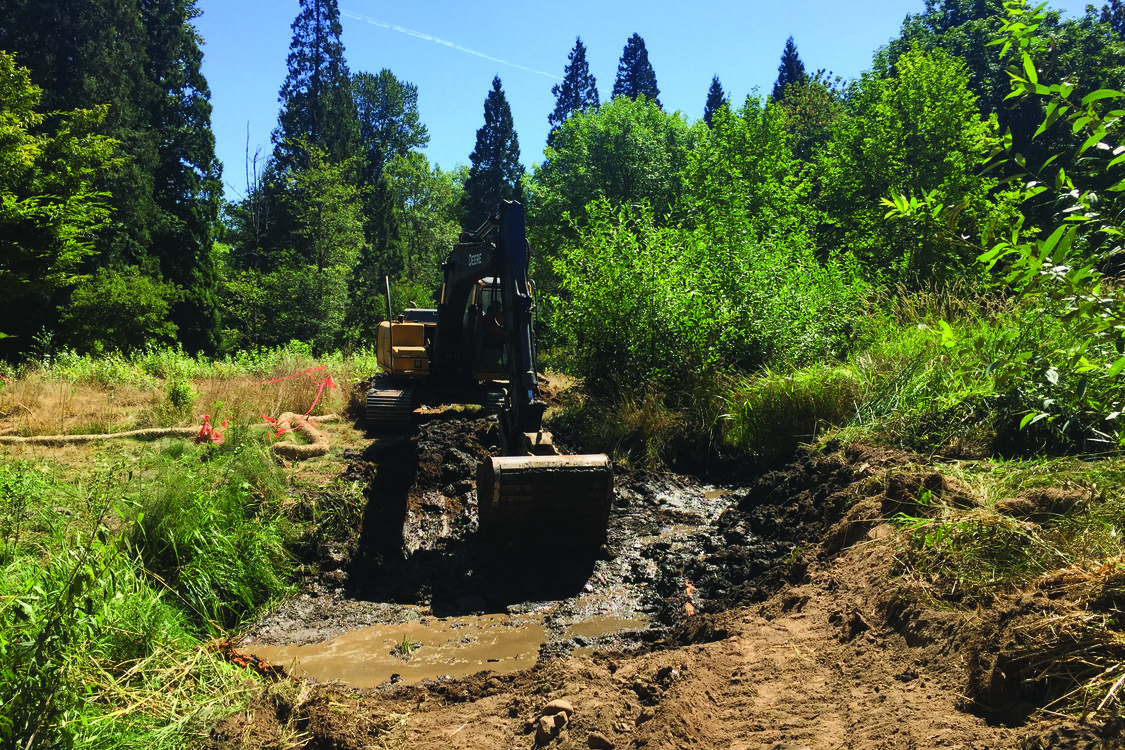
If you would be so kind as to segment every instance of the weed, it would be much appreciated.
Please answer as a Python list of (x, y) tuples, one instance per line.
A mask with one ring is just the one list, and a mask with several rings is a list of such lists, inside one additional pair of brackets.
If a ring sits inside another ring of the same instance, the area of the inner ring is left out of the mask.
[(402, 640), (394, 646), (392, 653), (402, 658), (408, 658), (423, 645), (419, 642), (411, 640), (408, 635), (404, 634)]

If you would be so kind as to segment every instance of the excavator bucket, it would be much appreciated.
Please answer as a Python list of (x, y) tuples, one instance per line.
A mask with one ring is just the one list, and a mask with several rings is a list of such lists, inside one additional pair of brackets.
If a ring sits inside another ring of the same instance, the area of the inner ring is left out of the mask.
[(605, 543), (613, 488), (613, 471), (608, 456), (601, 454), (585, 455), (509, 456), (490, 457), (479, 465), (477, 486), (480, 532), (486, 542), (519, 547), (596, 547)]

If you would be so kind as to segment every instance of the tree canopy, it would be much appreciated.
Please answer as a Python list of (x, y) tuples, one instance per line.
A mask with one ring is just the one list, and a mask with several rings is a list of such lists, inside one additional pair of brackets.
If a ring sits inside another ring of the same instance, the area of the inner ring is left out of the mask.
[(503, 199), (522, 200), (524, 168), (520, 162), (520, 152), (518, 139), (509, 105), (505, 96), (499, 76), (495, 76), (484, 104), (484, 125), (477, 131), (475, 148), (470, 155), (470, 169), (463, 196), (461, 208), (461, 220), (463, 228), (470, 230), (477, 228), (496, 208)]
[(643, 38), (635, 32), (627, 41), (620, 59), (611, 97), (626, 97), (634, 100), (642, 96), (660, 107), (659, 90), (655, 73), (648, 59), (648, 54)]
[(574, 113), (598, 107), (600, 103), (595, 77), (590, 73), (586, 57), (586, 49), (579, 36), (568, 58), (568, 63), (565, 67), (563, 81), (553, 86), (551, 90), (556, 99), (555, 109), (548, 117), (548, 122), (551, 127), (548, 136), (548, 144), (560, 126)]

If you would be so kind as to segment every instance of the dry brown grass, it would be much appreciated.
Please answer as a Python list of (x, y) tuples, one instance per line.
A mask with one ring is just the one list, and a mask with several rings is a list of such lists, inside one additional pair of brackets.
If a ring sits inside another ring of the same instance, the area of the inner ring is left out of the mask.
[(154, 426), (156, 410), (164, 398), (160, 389), (118, 385), (78, 384), (33, 374), (8, 385), (0, 391), (0, 435), (19, 435), (82, 434), (112, 432)]
[(32, 436), (102, 434), (154, 427), (188, 426), (202, 423), (202, 415), (207, 414), (215, 426), (226, 420), (233, 424), (251, 424), (262, 421), (262, 414), (276, 418), (285, 412), (320, 415), (345, 412), (348, 398), (345, 387), (324, 387), (317, 402), (320, 385), (330, 372), (322, 370), (314, 373), (293, 375), (283, 372), (263, 378), (244, 376), (213, 377), (191, 381), (193, 396), (189, 403), (177, 408), (169, 395), (175, 384), (165, 380), (153, 388), (120, 384), (78, 383), (33, 373), (0, 388), (0, 436)]

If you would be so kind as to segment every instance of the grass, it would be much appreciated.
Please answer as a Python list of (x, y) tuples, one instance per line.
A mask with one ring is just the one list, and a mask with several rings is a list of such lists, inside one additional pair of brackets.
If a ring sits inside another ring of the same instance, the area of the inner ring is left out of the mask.
[(213, 424), (249, 422), (288, 411), (302, 414), (313, 408), (319, 383), (330, 374), (338, 388), (326, 387), (312, 414), (347, 413), (356, 407), (349, 390), (352, 384), (372, 376), (378, 369), (373, 355), (364, 351), (346, 359), (337, 355), (314, 360), (299, 347), (288, 347), (214, 361), (190, 357), (175, 349), (155, 349), (128, 357), (117, 355), (97, 358), (65, 352), (52, 359), (24, 365), (8, 374), (10, 382), (0, 384), (0, 434), (24, 435), (95, 434), (145, 428), (200, 424), (203, 413), (209, 415)]
[(0, 385), (0, 423), (6, 433), (41, 434), (114, 431), (150, 425), (196, 423), (207, 408), (214, 424), (230, 420), (223, 445), (200, 445), (178, 438), (144, 444), (124, 441), (56, 448), (12, 446), (0, 457), (0, 746), (176, 748), (200, 744), (211, 726), (258, 692), (254, 674), (232, 665), (208, 647), (212, 639), (225, 636), (292, 589), (299, 556), (312, 537), (356, 525), (362, 509), (360, 489), (331, 483), (335, 476), (318, 458), (286, 471), (270, 453), (266, 430), (253, 429), (263, 414), (309, 410), (325, 372), (345, 388), (325, 390), (317, 412), (335, 411), (347, 403), (350, 382), (371, 375), (367, 360), (331, 358), (316, 363), (303, 354), (284, 351), (208, 364), (169, 351), (103, 362), (67, 356), (21, 370), (14, 381)]

